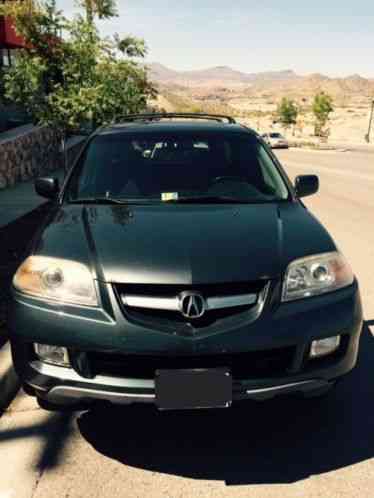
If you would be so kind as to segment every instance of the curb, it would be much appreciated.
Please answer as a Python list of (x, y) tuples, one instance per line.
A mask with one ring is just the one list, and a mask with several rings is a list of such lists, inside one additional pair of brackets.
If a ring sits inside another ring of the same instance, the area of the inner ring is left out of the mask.
[(16, 395), (21, 385), (13, 366), (10, 345), (8, 341), (0, 350), (0, 411), (6, 410)]

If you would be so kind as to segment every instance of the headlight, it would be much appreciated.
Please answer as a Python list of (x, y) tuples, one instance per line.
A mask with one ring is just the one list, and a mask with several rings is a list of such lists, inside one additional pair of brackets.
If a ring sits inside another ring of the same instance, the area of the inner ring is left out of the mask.
[(350, 285), (354, 282), (354, 277), (351, 269), (343, 256), (337, 252), (331, 252), (299, 259), (292, 262), (287, 269), (283, 286), (282, 301), (290, 301), (307, 297), (314, 296), (336, 290)]
[(13, 285), (20, 292), (44, 299), (49, 299), (66, 303), (70, 303), (91, 306), (97, 305), (97, 297), (93, 279), (89, 269), (84, 265), (77, 262), (61, 259), (39, 256), (29, 256), (23, 263), (17, 271), (13, 279)]

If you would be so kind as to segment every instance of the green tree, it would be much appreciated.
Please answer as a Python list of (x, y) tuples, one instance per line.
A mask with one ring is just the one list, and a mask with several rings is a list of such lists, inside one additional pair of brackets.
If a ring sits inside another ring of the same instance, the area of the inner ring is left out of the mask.
[(8, 98), (24, 107), (38, 124), (50, 125), (63, 134), (79, 130), (83, 123), (90, 123), (95, 127), (110, 122), (123, 115), (141, 111), (146, 107), (147, 98), (155, 95), (155, 90), (147, 79), (147, 71), (133, 57), (143, 57), (146, 51), (144, 41), (132, 37), (126, 37), (122, 41), (118, 35), (112, 39), (102, 39), (94, 23), (79, 15), (72, 20), (68, 20), (57, 10), (55, 0), (47, 0), (38, 3), (28, 0), (24, 2), (9, 1), (0, 6), (0, 13), (12, 16), (15, 20), (16, 29), (25, 39), (29, 48), (19, 54), (17, 61), (5, 77), (5, 90)]
[(277, 119), (285, 129), (288, 129), (291, 125), (295, 125), (297, 121), (298, 112), (298, 108), (294, 101), (285, 97), (283, 97), (279, 105), (276, 112), (277, 116)]
[(101, 19), (108, 19), (117, 16), (117, 12), (115, 0), (79, 0), (78, 5), (85, 9), (86, 13), (86, 19), (88, 23), (93, 24), (95, 16)]
[(328, 122), (330, 114), (334, 111), (333, 100), (331, 96), (322, 92), (315, 96), (313, 102), (312, 107), (312, 111), (314, 115), (315, 119), (315, 136), (320, 137), (324, 136), (324, 129)]

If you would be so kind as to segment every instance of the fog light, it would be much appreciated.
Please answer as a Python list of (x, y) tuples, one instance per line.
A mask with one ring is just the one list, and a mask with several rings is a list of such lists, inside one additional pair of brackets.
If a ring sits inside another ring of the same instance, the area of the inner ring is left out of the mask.
[(340, 345), (341, 340), (341, 336), (335, 336), (329, 338), (318, 340), (313, 341), (311, 345), (310, 354), (310, 358), (314, 358), (324, 356), (332, 353), (337, 350)]
[(56, 365), (65, 366), (70, 366), (67, 348), (56, 346), (34, 343), (34, 349), (39, 358), (44, 362)]

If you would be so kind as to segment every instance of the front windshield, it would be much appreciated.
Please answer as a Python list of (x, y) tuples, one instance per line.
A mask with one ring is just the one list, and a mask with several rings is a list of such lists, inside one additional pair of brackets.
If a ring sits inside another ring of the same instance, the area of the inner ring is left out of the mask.
[(271, 133), (270, 136), (270, 138), (283, 138), (283, 136), (279, 133)]
[(288, 199), (289, 192), (277, 168), (268, 152), (256, 138), (250, 134), (226, 135), (185, 135), (172, 137), (148, 134), (134, 135), (127, 133), (99, 135), (92, 140), (75, 169), (68, 184), (65, 195), (67, 201), (100, 198), (153, 202), (174, 201), (206, 197), (244, 202), (271, 202)]

